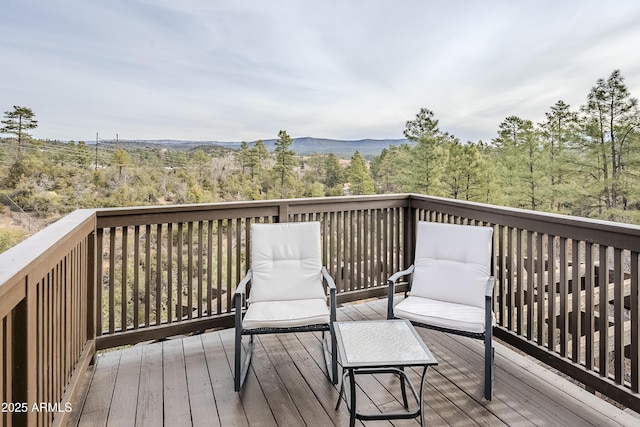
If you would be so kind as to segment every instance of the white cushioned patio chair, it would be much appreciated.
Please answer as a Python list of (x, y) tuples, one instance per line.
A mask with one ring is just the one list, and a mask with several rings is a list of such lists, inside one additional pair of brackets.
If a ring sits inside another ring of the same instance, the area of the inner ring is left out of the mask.
[[(322, 331), (322, 341), (328, 378), (337, 385), (337, 362), (336, 341), (333, 326), (336, 316), (336, 289), (334, 281), (322, 264), (320, 222), (302, 222), (298, 223), (251, 224), (251, 266), (246, 275), (236, 288), (234, 299), (235, 305), (235, 369), (234, 390), (240, 392), (250, 365), (254, 346), (254, 335), (260, 334), (313, 331)], [(243, 335), (250, 335), (243, 362)], [(246, 311), (243, 315), (243, 296), (246, 296)], [(327, 342), (326, 331), (331, 336), (331, 348)]]
[[(414, 325), (484, 340), (485, 347), (484, 378), (484, 397), (489, 401), (492, 397), (494, 370), (494, 352), (492, 344), (492, 328), (495, 322), (492, 306), (492, 302), (495, 280), (492, 274), (492, 239), (493, 229), (489, 227), (425, 222), (419, 221), (417, 227), (414, 264), (407, 269), (396, 273), (388, 279), (388, 319), (397, 318), (410, 320)], [(398, 280), (408, 275), (409, 293), (401, 302), (394, 304), (395, 285)]]

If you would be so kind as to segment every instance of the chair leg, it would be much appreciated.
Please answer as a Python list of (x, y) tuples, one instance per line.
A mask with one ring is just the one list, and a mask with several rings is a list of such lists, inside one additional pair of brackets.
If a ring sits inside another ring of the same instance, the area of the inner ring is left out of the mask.
[(234, 390), (239, 393), (245, 380), (251, 361), (254, 345), (254, 336), (251, 334), (244, 359), (244, 364), (242, 361), (242, 354), (243, 350), (242, 345), (242, 335), (240, 331), (236, 329), (235, 350), (235, 363)]
[(492, 344), (492, 331), (489, 327), (485, 334), (485, 356), (484, 391), (484, 395), (485, 399), (490, 401), (492, 400), (494, 377), (494, 372), (495, 366), (494, 362), (495, 356), (495, 350)]
[(241, 330), (236, 326), (235, 334), (234, 359), (234, 389), (236, 392), (240, 391), (241, 385), (241, 370), (242, 348), (242, 337)]
[(332, 369), (332, 381), (334, 385), (338, 383), (338, 367), (337, 352), (338, 354), (337, 345), (337, 340), (332, 324), (330, 334), (331, 332), (331, 337)]
[(322, 333), (322, 340), (323, 350), (327, 372), (327, 375), (333, 384), (337, 384), (338, 382), (337, 356), (336, 345), (337, 347), (336, 338), (333, 330), (333, 326), (331, 326), (330, 334), (331, 340), (331, 347), (329, 350), (327, 339), (324, 330)]

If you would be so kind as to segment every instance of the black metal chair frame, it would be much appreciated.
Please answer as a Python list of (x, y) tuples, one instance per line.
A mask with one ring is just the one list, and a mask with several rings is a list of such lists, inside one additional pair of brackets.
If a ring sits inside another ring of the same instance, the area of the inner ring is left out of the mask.
[[(486, 400), (492, 401), (495, 365), (494, 363), (495, 357), (495, 351), (492, 340), (493, 336), (493, 318), (492, 313), (493, 295), (495, 283), (495, 276), (490, 276), (487, 282), (485, 294), (485, 333), (474, 333), (452, 329), (444, 328), (412, 321), (410, 322), (415, 326), (422, 327), (443, 332), (477, 339), (484, 340), (485, 351), (484, 362), (484, 396)], [(411, 287), (415, 266), (413, 264), (405, 270), (396, 273), (388, 278), (388, 300), (387, 319), (394, 319), (394, 305), (395, 285), (399, 279), (409, 275), (409, 293)]]
[[(337, 347), (333, 324), (336, 319), (336, 286), (334, 281), (327, 271), (326, 267), (322, 267), (321, 273), (329, 291), (330, 319), (329, 324), (317, 324), (285, 328), (263, 328), (243, 329), (242, 322), (244, 310), (243, 297), (250, 292), (250, 282), (253, 274), (250, 269), (237, 287), (234, 295), (235, 313), (235, 353), (234, 388), (236, 392), (240, 391), (244, 383), (250, 365), (254, 347), (254, 335), (265, 334), (307, 332), (322, 331), (322, 344), (328, 379), (337, 385), (338, 379)], [(242, 335), (249, 335), (249, 341), (243, 362), (242, 357), (243, 348), (242, 341)], [(331, 341), (331, 348), (329, 348), (326, 335), (328, 330)]]

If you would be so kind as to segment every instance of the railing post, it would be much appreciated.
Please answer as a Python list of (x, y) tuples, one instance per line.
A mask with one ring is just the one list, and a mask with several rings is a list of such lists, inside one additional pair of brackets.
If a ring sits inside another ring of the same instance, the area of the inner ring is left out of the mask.
[(287, 203), (280, 203), (278, 206), (278, 223), (282, 223), (289, 222), (289, 204)]
[[(27, 403), (28, 381), (28, 370), (29, 366), (26, 359), (28, 350), (28, 343), (27, 301), (24, 298), (15, 308), (13, 311), (11, 324), (13, 329), (11, 333), (12, 340), (11, 347), (13, 351), (12, 358), (13, 364), (11, 376), (12, 380), (12, 385), (11, 398), (12, 402)], [(13, 424), (18, 425), (27, 425), (28, 419), (28, 411), (23, 412), (13, 412), (11, 415)]]
[(413, 262), (415, 249), (414, 251), (415, 229), (416, 223), (415, 212), (411, 203), (411, 198), (408, 198), (408, 206), (404, 207), (404, 215), (403, 238), (404, 245), (403, 249), (404, 259), (404, 264), (403, 269), (409, 267)]
[[(27, 339), (27, 353), (25, 359), (27, 366), (27, 392), (26, 394), (28, 405), (33, 405), (37, 403), (37, 366), (38, 362), (37, 355), (38, 342), (37, 335), (37, 304), (36, 283), (31, 283), (28, 277), (26, 283), (27, 287), (26, 291)], [(37, 420), (38, 412), (29, 410), (27, 418), (27, 426), (35, 426)]]
[(12, 399), (14, 403), (26, 404), (26, 407), (20, 407), (25, 410), (12, 413), (14, 425), (36, 426), (38, 411), (31, 411), (32, 405), (36, 403), (37, 391), (36, 375), (37, 363), (36, 356), (37, 352), (36, 295), (35, 291), (29, 288), (29, 282), (28, 277), (25, 281), (26, 297), (15, 307), (12, 323), (13, 329), (12, 336), (13, 360), (12, 377), (13, 381), (12, 388)]
[[(97, 307), (97, 297), (96, 284), (98, 283), (97, 276), (97, 271), (96, 264), (100, 258), (98, 250), (95, 227), (94, 231), (88, 235), (87, 244), (86, 277), (87, 275), (86, 302), (87, 306), (86, 333), (86, 337), (87, 341), (95, 340), (98, 333), (96, 330), (96, 316), (98, 312)], [(94, 348), (94, 353), (91, 358), (95, 358), (95, 345)]]

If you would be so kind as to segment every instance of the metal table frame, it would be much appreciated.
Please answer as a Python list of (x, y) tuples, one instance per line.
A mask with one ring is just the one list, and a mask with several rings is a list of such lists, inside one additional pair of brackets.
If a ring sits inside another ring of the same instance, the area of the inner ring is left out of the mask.
[[(343, 370), (342, 381), (336, 409), (338, 409), (344, 396), (350, 415), (350, 426), (355, 426), (355, 419), (368, 420), (410, 419), (420, 417), (420, 422), (424, 427), (424, 402), (423, 398), (424, 380), (428, 367), (437, 365), (437, 361), (409, 321), (405, 320), (375, 320), (367, 321), (334, 322), (334, 327)], [(356, 375), (390, 373), (399, 376), (404, 412), (365, 414), (358, 413), (356, 406)], [(404, 371), (404, 367), (423, 367), (419, 393), (415, 388)], [(406, 390), (407, 383), (419, 409), (410, 413)], [(344, 387), (348, 379), (349, 385), (348, 389)]]

